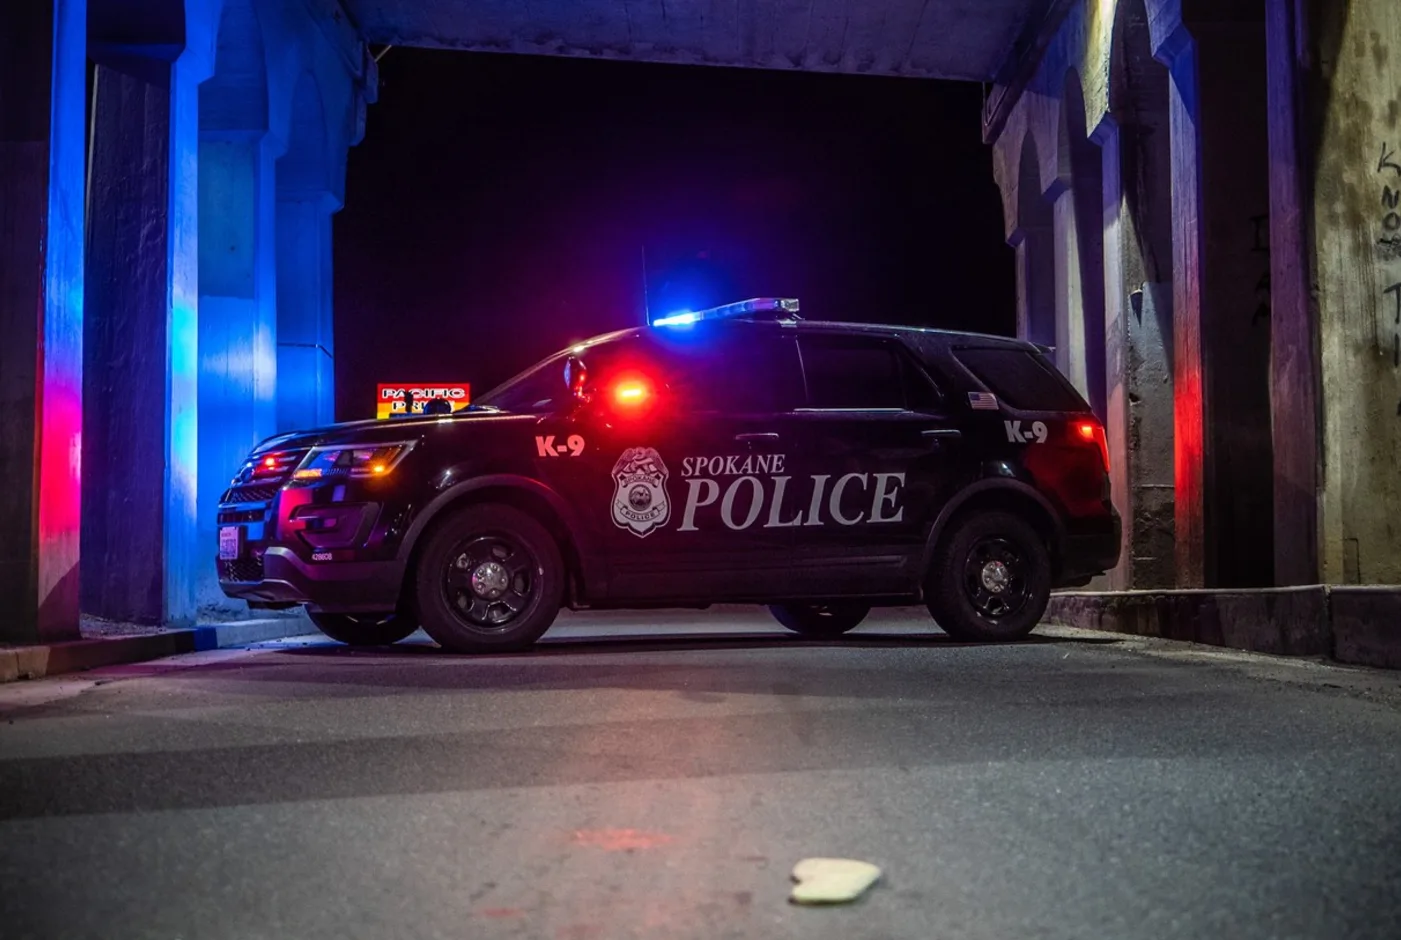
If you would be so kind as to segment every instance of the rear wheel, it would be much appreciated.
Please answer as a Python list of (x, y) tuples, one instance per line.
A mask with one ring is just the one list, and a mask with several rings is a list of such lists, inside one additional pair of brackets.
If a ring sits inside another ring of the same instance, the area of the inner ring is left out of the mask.
[(817, 639), (832, 639), (848, 632), (858, 626), (870, 612), (870, 605), (858, 602), (837, 602), (828, 604), (796, 604), (770, 605), (769, 610), (780, 624), (790, 630), (806, 637)]
[(1052, 578), (1050, 554), (1040, 535), (1024, 520), (1008, 512), (990, 512), (967, 516), (945, 537), (936, 553), (927, 588), (928, 609), (940, 627), (954, 639), (985, 642), (1016, 640), (1026, 637), (1040, 621), (1048, 605)]
[(308, 616), (321, 632), (332, 639), (351, 646), (376, 646), (391, 645), (407, 637), (417, 629), (411, 619), (395, 614), (355, 614), (314, 612), (308, 611)]
[(445, 649), (463, 653), (511, 651), (529, 648), (550, 626), (557, 616), (564, 594), (564, 567), (559, 548), (550, 533), (531, 516), (510, 506), (488, 504), (465, 507), (452, 515), (434, 532), (422, 552), (415, 571), (415, 595), (420, 619), (426, 632)]

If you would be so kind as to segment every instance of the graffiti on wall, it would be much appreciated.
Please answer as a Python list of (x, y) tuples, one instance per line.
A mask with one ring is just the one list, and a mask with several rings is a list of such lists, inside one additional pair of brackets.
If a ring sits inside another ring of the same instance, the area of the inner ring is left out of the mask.
[[(1391, 355), (1394, 368), (1401, 368), (1401, 153), (1388, 142), (1383, 142), (1375, 172), (1383, 179), (1379, 207), (1379, 221), (1380, 231), (1378, 241), (1380, 268), (1379, 340), (1389, 331), (1391, 342)], [(1397, 402), (1397, 414), (1401, 417), (1401, 402)]]

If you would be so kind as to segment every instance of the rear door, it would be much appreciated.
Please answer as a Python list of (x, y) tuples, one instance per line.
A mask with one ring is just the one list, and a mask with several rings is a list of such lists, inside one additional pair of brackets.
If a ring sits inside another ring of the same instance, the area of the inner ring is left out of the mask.
[(960, 428), (934, 381), (897, 338), (880, 335), (803, 331), (798, 339), (807, 397), (794, 419), (800, 468), (807, 481), (804, 523), (795, 530), (795, 561), (803, 590), (809, 596), (904, 594), (918, 584), (920, 563), (934, 519), (957, 484), (971, 473)]

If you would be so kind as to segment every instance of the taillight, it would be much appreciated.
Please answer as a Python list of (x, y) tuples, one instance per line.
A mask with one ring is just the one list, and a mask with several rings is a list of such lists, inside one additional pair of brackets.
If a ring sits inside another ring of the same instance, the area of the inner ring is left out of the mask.
[(1098, 443), (1104, 469), (1107, 474), (1110, 470), (1110, 461), (1107, 443), (1107, 436), (1103, 426), (1096, 421), (1078, 421), (1073, 424), (1073, 432), (1079, 441), (1086, 443)]

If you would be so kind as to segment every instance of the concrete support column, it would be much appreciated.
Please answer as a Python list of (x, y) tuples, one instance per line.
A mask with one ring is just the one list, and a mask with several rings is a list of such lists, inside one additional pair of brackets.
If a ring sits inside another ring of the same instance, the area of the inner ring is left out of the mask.
[(1089, 398), (1090, 392), (1086, 346), (1084, 294), (1078, 230), (1076, 198), (1072, 189), (1062, 186), (1053, 201), (1053, 220), (1055, 245), (1056, 321), (1056, 364), (1082, 394)]
[(1174, 472), (1175, 581), (1178, 588), (1201, 588), (1205, 582), (1205, 447), (1201, 272), (1203, 244), (1201, 177), (1201, 134), (1199, 124), (1199, 90), (1196, 44), (1180, 29), (1169, 53), (1171, 58), (1169, 108), (1172, 149), (1173, 234)]
[(85, 458), (83, 548), (91, 563), (84, 568), (82, 601), (85, 612), (112, 619), (145, 623), (183, 623), (195, 617), (192, 580), (198, 565), (195, 531), (197, 310), (195, 303), (195, 157), (199, 77), (184, 54), (172, 64), (168, 44), (152, 44), (149, 56), (131, 42), (114, 43), (114, 55), (100, 39), (94, 43), (96, 108), (91, 154), (87, 321), (85, 331)]
[(83, 520), (83, 552), (88, 561), (82, 581), (82, 606), (87, 613), (119, 621), (158, 623), (165, 621), (165, 478), (162, 455), (168, 430), (167, 373), (168, 350), (170, 125), (169, 64), (156, 62), (143, 71), (156, 71), (155, 82), (100, 64), (96, 67), (86, 283)]
[(1175, 298), (1178, 580), (1180, 586), (1255, 587), (1273, 583), (1273, 463), (1270, 438), (1269, 371), (1269, 159), (1262, 13), (1212, 7), (1178, 31), (1170, 54), (1175, 266)]
[(86, 3), (81, 0), (35, 0), (0, 5), (0, 337), (0, 477), (8, 488), (0, 512), (0, 642), (31, 643), (78, 638), (82, 405), (83, 263)]
[(1128, 354), (1126, 295), (1124, 280), (1125, 253), (1122, 242), (1125, 226), (1120, 159), (1120, 131), (1111, 118), (1106, 118), (1100, 129), (1103, 162), (1105, 327), (1105, 409), (1104, 420), (1110, 458), (1111, 497), (1123, 523), (1120, 564), (1107, 576), (1110, 590), (1125, 590), (1133, 585), (1134, 562), (1133, 511), (1128, 472), (1130, 456), (1128, 432), (1130, 383), (1125, 359)]
[(1271, 402), (1274, 467), (1274, 582), (1281, 586), (1317, 583), (1322, 576), (1319, 543), (1320, 487), (1320, 369), (1317, 312), (1310, 295), (1310, 259), (1305, 178), (1307, 160), (1304, 148), (1300, 70), (1296, 41), (1299, 31), (1294, 0), (1267, 0), (1266, 24), (1269, 130), (1270, 233)]
[(212, 559), (217, 537), (217, 503), (228, 482), (255, 444), (276, 432), (276, 321), (274, 161), (264, 132), (226, 132), (202, 137), (199, 146), (199, 417), (202, 430), (199, 438), (198, 527), (200, 544), (209, 546), (210, 565), (198, 580), (197, 599), (202, 606), (231, 607), (218, 589)]
[(1017, 335), (1021, 338), (1046, 346), (1056, 346), (1056, 298), (1054, 292), (1056, 258), (1053, 231), (1049, 224), (1028, 223), (1021, 226), (1010, 240), (1014, 248), (1018, 285)]
[(331, 216), (340, 206), (329, 193), (300, 193), (279, 198), (277, 206), (277, 431), (311, 428), (334, 421), (334, 363)]

